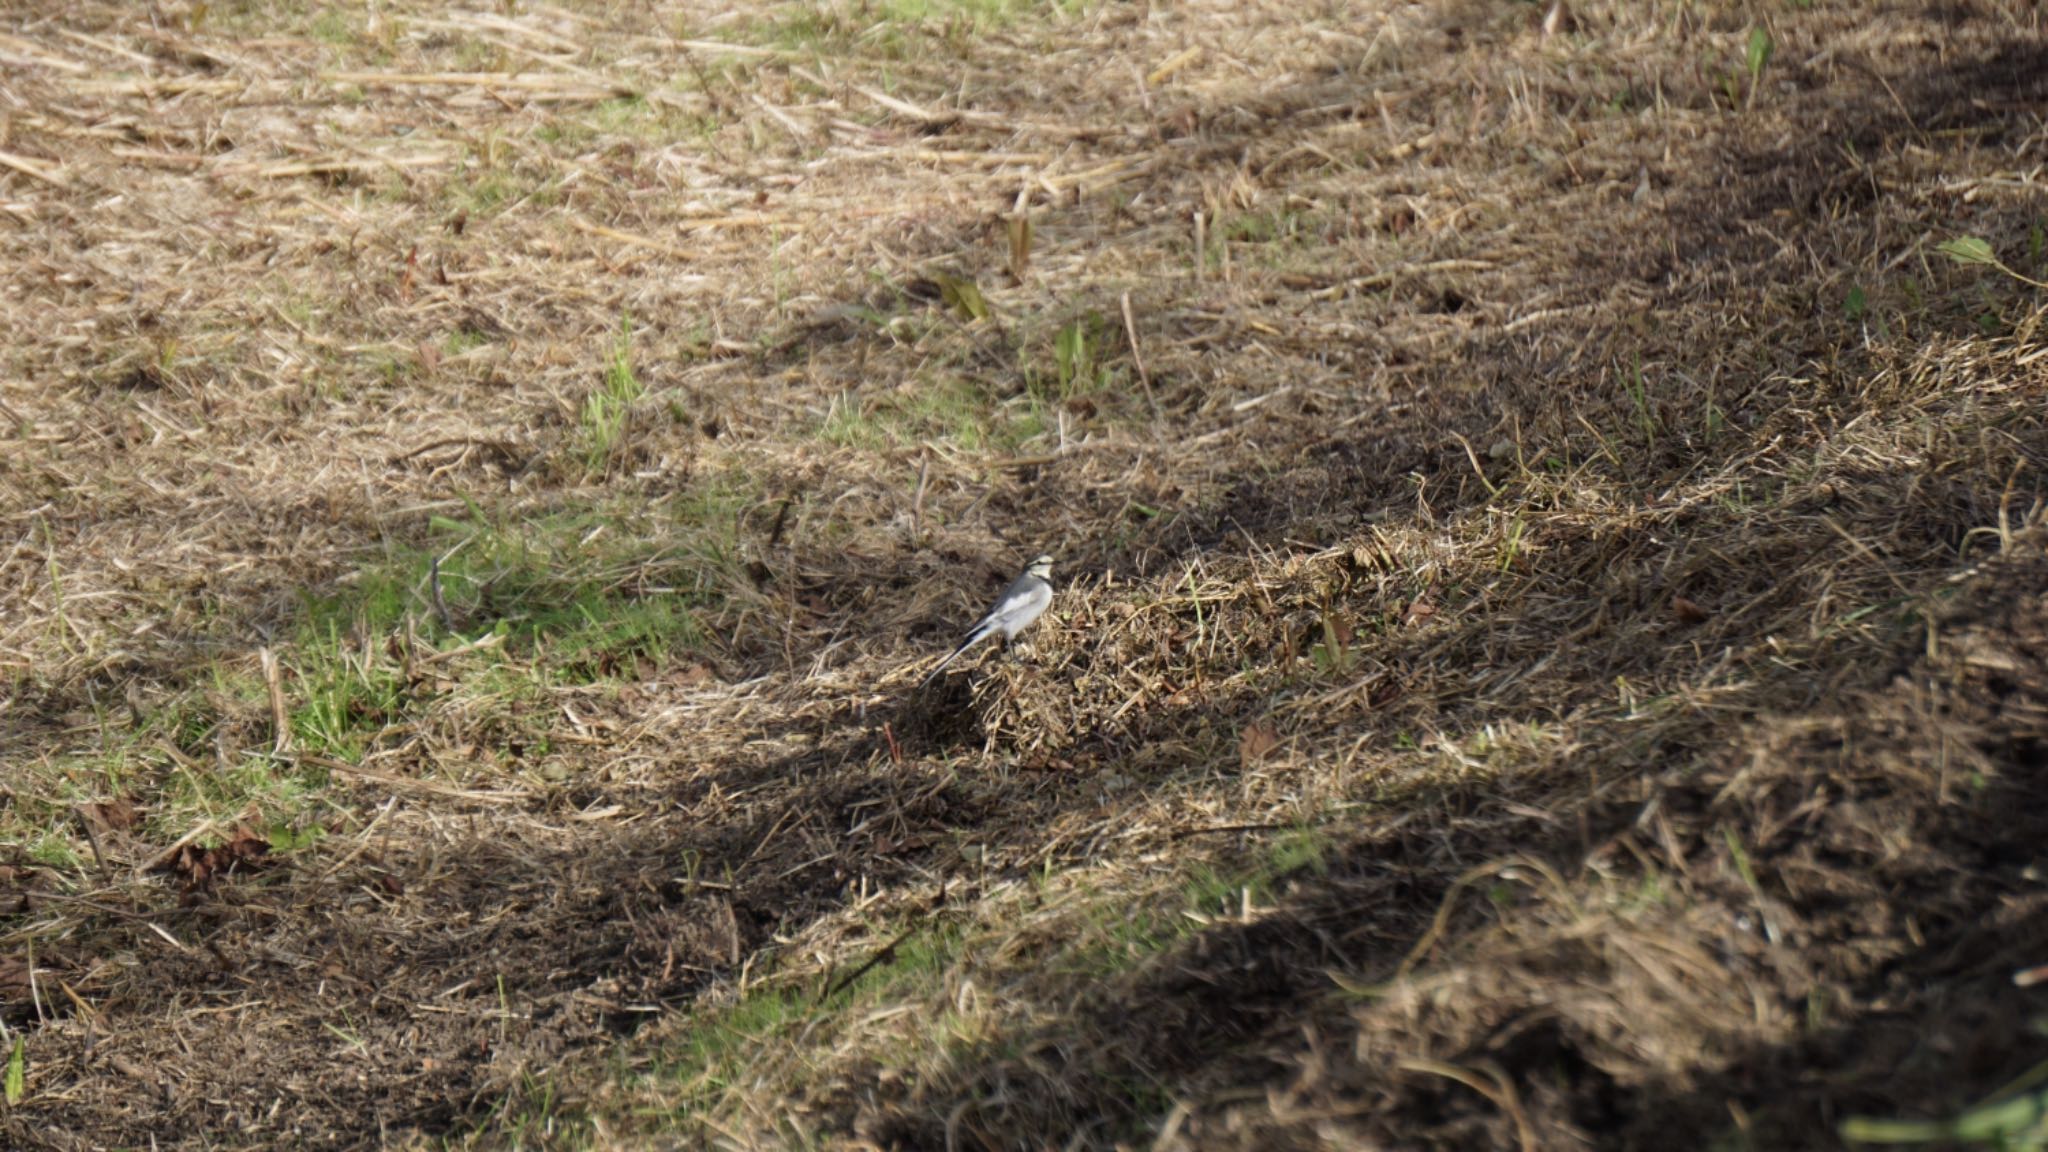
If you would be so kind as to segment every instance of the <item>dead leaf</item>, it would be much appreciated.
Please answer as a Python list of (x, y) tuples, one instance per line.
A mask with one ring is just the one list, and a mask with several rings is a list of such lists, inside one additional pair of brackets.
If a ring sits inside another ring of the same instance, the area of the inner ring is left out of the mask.
[(28, 962), (22, 955), (0, 955), (0, 1003), (13, 1007), (30, 1005), (33, 995)]
[(240, 825), (228, 840), (215, 847), (203, 848), (197, 843), (184, 844), (159, 866), (159, 870), (180, 874), (184, 879), (184, 891), (189, 894), (208, 885), (216, 876), (251, 870), (272, 864), (269, 840)]
[(1404, 691), (1404, 684), (1393, 677), (1382, 677), (1368, 692), (1368, 707), (1375, 709), (1381, 709), (1400, 699)]
[(1008, 217), (1006, 221), (1009, 244), (1009, 267), (1013, 276), (1021, 281), (1028, 267), (1032, 242), (1033, 226), (1029, 215)]
[(1242, 766), (1248, 769), (1263, 761), (1279, 744), (1277, 730), (1271, 718), (1259, 720), (1245, 727), (1240, 735), (1239, 752)]
[(39, 870), (27, 867), (7, 865), (0, 867), (0, 900), (4, 900), (12, 906), (0, 905), (0, 911), (12, 914), (24, 914), (32, 910), (35, 896), (43, 887), (43, 873)]
[(707, 665), (700, 663), (693, 663), (677, 669), (669, 675), (669, 682), (676, 687), (693, 687), (713, 682), (716, 676)]
[(1414, 625), (1425, 622), (1436, 614), (1438, 610), (1434, 604), (1426, 595), (1418, 598), (1409, 605), (1405, 615), (1405, 622), (1410, 625)]
[(418, 265), (418, 251), (415, 245), (407, 254), (403, 273), (397, 291), (401, 303), (410, 303), (413, 295), (413, 285), (415, 281)]
[(1673, 613), (1682, 624), (1693, 625), (1702, 623), (1710, 618), (1711, 613), (1706, 609), (1694, 601), (1681, 595), (1674, 595), (1671, 599), (1670, 606)]
[(132, 800), (126, 797), (117, 797), (111, 800), (78, 805), (76, 811), (96, 835), (105, 835), (130, 829), (138, 822), (140, 813)]
[(957, 313), (961, 319), (970, 322), (988, 319), (991, 314), (988, 304), (974, 281), (939, 273), (933, 276), (939, 286), (943, 302)]
[(1563, 0), (1555, 0), (1541, 21), (1542, 35), (1547, 38), (1576, 28), (1577, 22), (1566, 6)]

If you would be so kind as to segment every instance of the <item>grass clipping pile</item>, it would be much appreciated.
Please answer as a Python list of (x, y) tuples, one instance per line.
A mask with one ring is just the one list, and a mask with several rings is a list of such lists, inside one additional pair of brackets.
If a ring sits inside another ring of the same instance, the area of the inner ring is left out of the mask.
[[(828, 4), (750, 10), (243, 6), (0, 6), (0, 507), (1, 1017), (10, 1040), (0, 1138), (8, 1147), (821, 1146), (902, 1148), (1669, 1147), (1673, 1131), (1734, 1147), (1827, 1147), (1850, 1112), (1950, 1114), (2041, 1059), (2043, 999), (2012, 973), (2048, 961), (2048, 625), (2040, 170), (2048, 68), (2037, 12), (2021, 3), (1400, 5)], [(911, 686), (1025, 556), (1056, 552), (1059, 599), (1016, 654), (977, 652), (921, 696)]]

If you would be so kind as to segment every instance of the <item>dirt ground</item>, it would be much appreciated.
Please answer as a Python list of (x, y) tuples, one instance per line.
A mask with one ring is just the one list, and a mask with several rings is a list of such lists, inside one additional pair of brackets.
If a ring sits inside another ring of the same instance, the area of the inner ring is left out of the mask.
[[(756, 5), (38, 4), (0, 2), (0, 1014), (22, 1079), (0, 1106), (0, 1145), (25, 1148), (1830, 1148), (1848, 1116), (1950, 1117), (2048, 1058), (2048, 997), (2015, 974), (2048, 962), (2048, 304), (2048, 39), (2030, 2), (804, 3)], [(1026, 646), (914, 685), (1024, 558), (1056, 554), (1057, 604)]]

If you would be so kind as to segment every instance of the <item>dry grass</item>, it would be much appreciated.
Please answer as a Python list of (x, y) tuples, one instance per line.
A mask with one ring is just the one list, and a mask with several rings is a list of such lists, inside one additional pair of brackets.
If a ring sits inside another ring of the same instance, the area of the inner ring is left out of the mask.
[[(27, 1058), (0, 1125), (10, 1146), (1433, 1147), (1825, 1147), (1848, 1112), (1948, 1113), (2040, 1059), (2039, 999), (2009, 976), (2046, 958), (2042, 471), (2048, 452), (2039, 291), (1936, 245), (1981, 235), (2017, 276), (2042, 279), (2044, 41), (2027, 4), (1126, 5), (832, 0), (748, 8), (157, 6), (0, 7), (0, 479), (0, 739), (5, 739), (0, 1015)], [(1062, 598), (1028, 650), (911, 691), (925, 663), (1023, 555), (1057, 552)]]

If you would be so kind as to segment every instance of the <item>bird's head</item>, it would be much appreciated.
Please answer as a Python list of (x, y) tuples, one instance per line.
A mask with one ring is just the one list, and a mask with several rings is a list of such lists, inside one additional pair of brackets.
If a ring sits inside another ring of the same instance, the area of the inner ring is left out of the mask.
[(1041, 579), (1048, 579), (1054, 559), (1050, 554), (1044, 554), (1036, 557), (1030, 561), (1026, 568), (1026, 572)]

